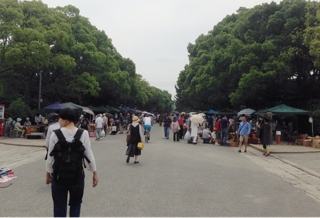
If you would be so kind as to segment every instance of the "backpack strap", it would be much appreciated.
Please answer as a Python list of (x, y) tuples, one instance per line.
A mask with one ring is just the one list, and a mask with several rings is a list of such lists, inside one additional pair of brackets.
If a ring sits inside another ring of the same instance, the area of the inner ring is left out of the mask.
[[(81, 137), (83, 132), (84, 132), (84, 129), (80, 128), (79, 127), (74, 137), (75, 140), (80, 140)], [(84, 157), (87, 161), (88, 163), (92, 163), (91, 162), (84, 154)], [(85, 162), (83, 161), (84, 168), (86, 168)]]
[(74, 139), (80, 140), (81, 137), (83, 132), (84, 132), (84, 129), (80, 128), (79, 127), (74, 137)]
[(57, 129), (53, 131), (53, 133), (54, 131), (59, 141), (63, 141), (66, 140), (61, 130), (62, 129)]

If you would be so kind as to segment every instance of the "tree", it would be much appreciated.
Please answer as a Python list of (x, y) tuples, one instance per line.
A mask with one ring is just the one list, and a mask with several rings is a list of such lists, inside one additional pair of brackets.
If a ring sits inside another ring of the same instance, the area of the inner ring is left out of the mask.
[(319, 84), (318, 69), (317, 65), (319, 32), (317, 20), (319, 6), (319, 2), (308, 2), (304, 0), (284, 0), (279, 4), (274, 3), (258, 5), (251, 9), (241, 8), (234, 14), (227, 16), (206, 35), (200, 35), (194, 44), (188, 44), (189, 63), (179, 75), (176, 88), (177, 92), (176, 101), (177, 108), (190, 108), (198, 110), (204, 110), (210, 108), (219, 109), (244, 105), (258, 109), (269, 106), (272, 102), (287, 101), (291, 102), (302, 101), (319, 98), (318, 92)]
[[(121, 104), (126, 105), (134, 105), (139, 108), (144, 107), (152, 108), (156, 110), (166, 110), (172, 102), (170, 94), (150, 86), (148, 82), (143, 79), (141, 75), (137, 74), (134, 62), (129, 58), (124, 58), (117, 51), (111, 40), (104, 31), (99, 30), (89, 22), (89, 19), (80, 15), (79, 9), (71, 5), (63, 7), (49, 8), (46, 4), (35, 0), (29, 1), (1, 0), (0, 5), (0, 76), (0, 100), (7, 105), (11, 103), (13, 99), (19, 98), (32, 108), (37, 107), (39, 90), (39, 83), (43, 84), (41, 91), (44, 106), (57, 101), (62, 102), (73, 101), (79, 104), (96, 106), (107, 105), (117, 106)], [(41, 72), (42, 78), (38, 77)], [(161, 100), (155, 101), (156, 97)]]

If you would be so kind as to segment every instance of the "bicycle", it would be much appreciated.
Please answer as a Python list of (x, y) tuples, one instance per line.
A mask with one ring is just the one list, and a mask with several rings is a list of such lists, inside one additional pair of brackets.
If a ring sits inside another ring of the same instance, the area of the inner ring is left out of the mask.
[(150, 136), (149, 135), (149, 134), (148, 130), (145, 130), (144, 133), (145, 137), (145, 141), (147, 144)]

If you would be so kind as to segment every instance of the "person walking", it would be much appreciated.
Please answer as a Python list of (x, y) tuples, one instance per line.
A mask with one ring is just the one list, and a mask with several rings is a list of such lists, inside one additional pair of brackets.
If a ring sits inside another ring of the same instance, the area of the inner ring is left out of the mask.
[(123, 134), (123, 129), (124, 121), (124, 117), (122, 113), (120, 113), (119, 116), (119, 127), (118, 125), (119, 130), (119, 134)]
[(107, 136), (108, 130), (108, 118), (104, 112), (102, 119), (103, 117), (103, 126), (105, 133), (105, 138)]
[(183, 139), (184, 135), (183, 136), (184, 128), (183, 130), (184, 124), (184, 115), (181, 114), (178, 120), (177, 120), (179, 124), (180, 129), (179, 132), (179, 136), (177, 136), (181, 139)]
[(87, 117), (87, 116), (82, 115), (81, 114), (80, 119), (79, 123), (80, 121), (79, 127), (80, 125), (80, 128), (87, 130), (88, 130), (89, 122), (88, 118)]
[(220, 144), (221, 132), (220, 117), (217, 117), (217, 119), (215, 123), (215, 127), (214, 129), (216, 133), (215, 144), (216, 145), (220, 145), (219, 142)]
[(227, 145), (228, 135), (228, 128), (229, 124), (230, 124), (228, 119), (226, 115), (224, 115), (222, 119), (220, 121), (222, 135), (222, 139), (221, 144), (222, 146), (226, 146)]
[(243, 141), (245, 144), (245, 148), (244, 152), (247, 152), (248, 141), (249, 135), (251, 131), (251, 129), (250, 125), (247, 121), (247, 120), (246, 116), (242, 116), (242, 121), (239, 126), (238, 133), (238, 134), (240, 137), (239, 144), (239, 148), (238, 152), (241, 153), (241, 148)]
[(101, 114), (97, 115), (97, 117), (95, 121), (96, 138), (96, 140), (100, 141), (98, 140), (100, 140), (101, 131), (103, 127), (103, 120), (101, 116)]
[(170, 127), (173, 133), (173, 141), (176, 141), (177, 138), (177, 142), (179, 142), (180, 136), (179, 132), (180, 130), (180, 126), (176, 118), (177, 117), (174, 117)]
[[(66, 178), (60, 177), (56, 179), (56, 175), (57, 171), (53, 168), (55, 161), (55, 156), (49, 155), (46, 162), (46, 183), (47, 185), (51, 184), (51, 190), (53, 202), (53, 212), (54, 217), (66, 217), (67, 213), (68, 199), (68, 192), (69, 194), (69, 204), (70, 208), (69, 215), (71, 217), (79, 217), (80, 215), (81, 206), (84, 190), (84, 181), (85, 175), (82, 167), (81, 171), (76, 178), (76, 182), (66, 185), (67, 181), (59, 181)], [(75, 125), (76, 115), (74, 111), (69, 108), (65, 108), (60, 111), (59, 116), (59, 123), (61, 127), (60, 131), (63, 135), (66, 141), (70, 143), (74, 141), (74, 137), (78, 131), (78, 129)], [(95, 159), (91, 149), (91, 145), (89, 137), (88, 131), (84, 130), (81, 135), (80, 140), (85, 149), (84, 150), (84, 154), (87, 158), (89, 160), (87, 169), (93, 173), (93, 187), (96, 187), (98, 183), (98, 177), (96, 167)], [(50, 137), (48, 154), (51, 154), (55, 147), (58, 141), (59, 141), (55, 131), (54, 131)], [(67, 180), (70, 180), (69, 176)]]
[(170, 119), (170, 115), (168, 114), (164, 120), (163, 123), (165, 138), (168, 139), (169, 139), (170, 129), (172, 120)]
[(198, 131), (199, 123), (192, 122), (191, 120), (190, 120), (188, 128), (189, 128), (190, 134), (192, 141), (193, 144), (197, 144), (198, 138)]
[(56, 113), (51, 113), (48, 115), (48, 119), (50, 124), (47, 131), (46, 140), (46, 145), (47, 153), (45, 159), (46, 160), (47, 160), (49, 145), (50, 139), (53, 131), (60, 128), (59, 119), (59, 115)]
[(264, 149), (263, 155), (268, 156), (270, 155), (270, 152), (268, 151), (268, 147), (267, 147), (270, 143), (270, 139), (271, 127), (269, 123), (270, 119), (266, 117), (265, 116), (263, 123), (260, 124), (259, 135), (258, 137), (260, 138), (260, 144), (262, 144)]
[(130, 157), (134, 157), (134, 162), (135, 164), (139, 163), (138, 158), (141, 154), (141, 150), (137, 148), (139, 142), (142, 142), (143, 136), (142, 126), (139, 123), (139, 119), (137, 116), (133, 116), (132, 119), (132, 124), (129, 125), (130, 138), (128, 141), (127, 145), (128, 147), (126, 153), (127, 157), (126, 162), (129, 163), (130, 159)]

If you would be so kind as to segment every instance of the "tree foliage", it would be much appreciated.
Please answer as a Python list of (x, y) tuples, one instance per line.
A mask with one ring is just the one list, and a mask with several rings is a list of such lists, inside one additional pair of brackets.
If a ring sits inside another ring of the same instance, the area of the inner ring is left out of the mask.
[[(42, 74), (42, 92), (43, 106), (50, 104), (57, 101), (62, 102), (73, 101), (79, 104), (96, 106), (107, 105), (119, 106), (124, 105), (141, 108), (152, 108), (156, 110), (171, 110), (172, 103), (170, 94), (149, 85), (136, 71), (134, 62), (128, 58), (124, 58), (118, 53), (111, 40), (104, 31), (99, 30), (90, 23), (88, 19), (80, 15), (79, 9), (71, 5), (63, 7), (48, 8), (46, 4), (36, 0), (30, 1), (0, 0), (0, 91), (1, 102), (8, 104), (14, 99), (20, 98), (31, 108), (37, 107), (40, 79), (38, 75)], [(156, 95), (159, 102), (154, 101)]]
[(188, 44), (189, 63), (180, 73), (177, 83), (176, 105), (180, 108), (206, 109), (210, 108), (219, 109), (243, 105), (257, 109), (269, 106), (270, 102), (274, 103), (284, 101), (288, 102), (304, 101), (314, 99), (319, 99), (318, 89), (320, 88), (319, 78), (320, 56), (320, 31), (319, 27), (320, 17), (320, 2), (308, 2), (304, 0), (283, 0), (280, 4), (274, 3), (258, 5), (251, 9), (241, 8), (234, 14), (227, 16), (206, 35), (200, 35), (193, 44)]

